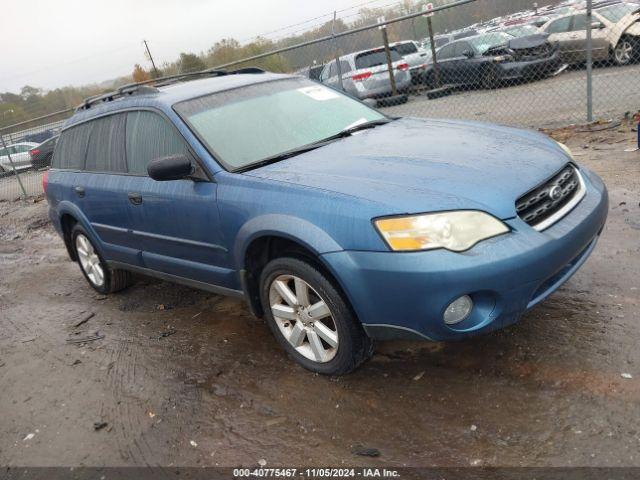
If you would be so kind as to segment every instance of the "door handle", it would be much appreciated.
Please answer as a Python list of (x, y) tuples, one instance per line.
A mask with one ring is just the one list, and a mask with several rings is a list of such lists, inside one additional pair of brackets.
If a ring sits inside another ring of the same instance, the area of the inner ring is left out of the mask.
[(85, 190), (83, 187), (79, 186), (76, 186), (75, 185), (74, 190), (77, 196), (81, 198), (85, 196)]
[(137, 193), (129, 193), (128, 196), (129, 201), (134, 205), (138, 205), (142, 204), (142, 198), (141, 194)]

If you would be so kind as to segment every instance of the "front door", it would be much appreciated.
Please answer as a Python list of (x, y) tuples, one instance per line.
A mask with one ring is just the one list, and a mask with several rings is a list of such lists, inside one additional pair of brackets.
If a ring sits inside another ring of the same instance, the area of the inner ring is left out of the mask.
[(162, 182), (156, 181), (147, 176), (147, 166), (151, 160), (171, 155), (183, 154), (189, 156), (197, 166), (195, 157), (178, 131), (164, 116), (151, 111), (136, 111), (127, 113), (126, 134), (127, 163), (132, 180), (127, 193), (134, 235), (142, 251), (142, 265), (148, 269), (187, 279), (231, 288), (235, 279), (233, 271), (223, 268), (227, 259), (227, 251), (223, 244), (216, 201), (216, 183), (212, 181), (186, 179)]

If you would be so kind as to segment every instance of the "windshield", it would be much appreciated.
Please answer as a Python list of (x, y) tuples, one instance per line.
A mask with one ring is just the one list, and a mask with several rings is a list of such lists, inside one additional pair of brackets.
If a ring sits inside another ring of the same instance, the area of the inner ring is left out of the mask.
[(482, 54), (491, 48), (506, 44), (512, 39), (514, 38), (513, 36), (505, 33), (499, 32), (492, 33), (467, 39), (468, 42), (471, 43), (474, 48)]
[(392, 47), (392, 49), (396, 50), (399, 54), (403, 56), (406, 55), (414, 54), (418, 52), (416, 45), (410, 42), (409, 43), (405, 43), (396, 45), (397, 46)]
[(332, 89), (304, 79), (289, 79), (262, 83), (212, 94), (207, 96), (179, 103), (173, 107), (194, 131), (216, 159), (232, 172), (268, 158), (320, 141), (338, 133), (355, 124), (386, 119), (383, 115), (361, 103)]
[(598, 10), (596, 11), (609, 21), (613, 23), (617, 23), (624, 17), (628, 14), (640, 9), (640, 5), (636, 4), (616, 4)]
[(515, 37), (519, 37), (537, 34), (541, 32), (536, 27), (528, 25), (520, 25), (522, 26), (511, 27), (504, 30), (504, 32), (511, 35)]
[[(378, 50), (366, 52), (358, 55), (355, 60), (356, 69), (362, 69), (374, 67), (387, 64), (387, 57), (384, 49), (380, 49)], [(392, 49), (390, 51), (392, 63), (402, 59), (401, 55), (397, 51)]]

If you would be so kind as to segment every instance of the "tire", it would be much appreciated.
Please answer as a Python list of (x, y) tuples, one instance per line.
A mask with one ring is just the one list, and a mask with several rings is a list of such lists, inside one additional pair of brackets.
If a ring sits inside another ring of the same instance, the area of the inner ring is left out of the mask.
[(77, 224), (73, 227), (71, 236), (72, 244), (77, 260), (79, 267), (88, 283), (93, 289), (102, 294), (109, 294), (117, 292), (126, 288), (132, 284), (132, 274), (128, 271), (116, 269), (110, 269), (93, 244), (84, 228), (81, 225)]
[[(266, 265), (260, 276), (260, 298), (265, 317), (272, 332), (280, 344), (295, 361), (308, 370), (325, 375), (343, 375), (351, 372), (372, 356), (373, 350), (373, 342), (367, 335), (350, 307), (331, 280), (310, 263), (296, 258), (285, 257), (272, 260)], [(283, 290), (283, 285), (288, 288), (288, 292)]]
[(622, 66), (630, 64), (637, 54), (634, 42), (628, 37), (622, 37), (614, 49), (612, 55), (614, 63), (618, 66)]

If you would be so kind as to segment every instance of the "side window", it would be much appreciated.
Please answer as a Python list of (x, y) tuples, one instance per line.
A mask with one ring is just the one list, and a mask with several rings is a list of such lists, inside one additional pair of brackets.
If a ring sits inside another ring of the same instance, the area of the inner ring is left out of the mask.
[(349, 62), (345, 61), (346, 60), (341, 60), (340, 63), (341, 73), (344, 74), (349, 72), (352, 70), (350, 65)]
[(125, 114), (115, 114), (92, 121), (93, 125), (89, 140), (86, 158), (85, 170), (89, 171), (100, 172), (127, 173), (125, 150)]
[(27, 151), (31, 148), (29, 146), (25, 145), (17, 145), (14, 147), (15, 153), (22, 153)]
[(575, 15), (571, 18), (573, 19), (573, 23), (571, 29), (571, 31), (586, 31), (587, 27), (587, 18), (586, 14), (581, 14), (579, 15)]
[(549, 34), (558, 33), (563, 33), (569, 31), (571, 21), (571, 17), (564, 17), (550, 23), (546, 30)]
[(455, 55), (456, 44), (450, 44), (445, 46), (438, 52), (437, 57), (440, 59), (446, 59), (453, 58)]
[(52, 164), (54, 168), (81, 170), (84, 168), (87, 149), (90, 134), (93, 122), (87, 122), (63, 131), (60, 136), (54, 152)]
[(331, 78), (337, 75), (337, 65), (335, 61), (332, 61), (329, 68), (329, 78)]
[(143, 175), (147, 175), (147, 166), (152, 160), (162, 157), (179, 154), (189, 155), (188, 149), (184, 141), (171, 124), (160, 115), (149, 111), (128, 112), (126, 123), (126, 155), (129, 173)]
[(321, 81), (326, 81), (329, 77), (329, 73), (330, 65), (328, 64), (327, 66), (326, 64), (321, 73), (320, 78)]
[(1, 148), (3, 149), (0, 149), (0, 157), (2, 156), (6, 156), (7, 154), (7, 150), (5, 148)]
[(455, 57), (462, 57), (466, 51), (473, 51), (472, 47), (470, 46), (468, 42), (458, 42), (455, 46), (455, 54), (454, 52)]

